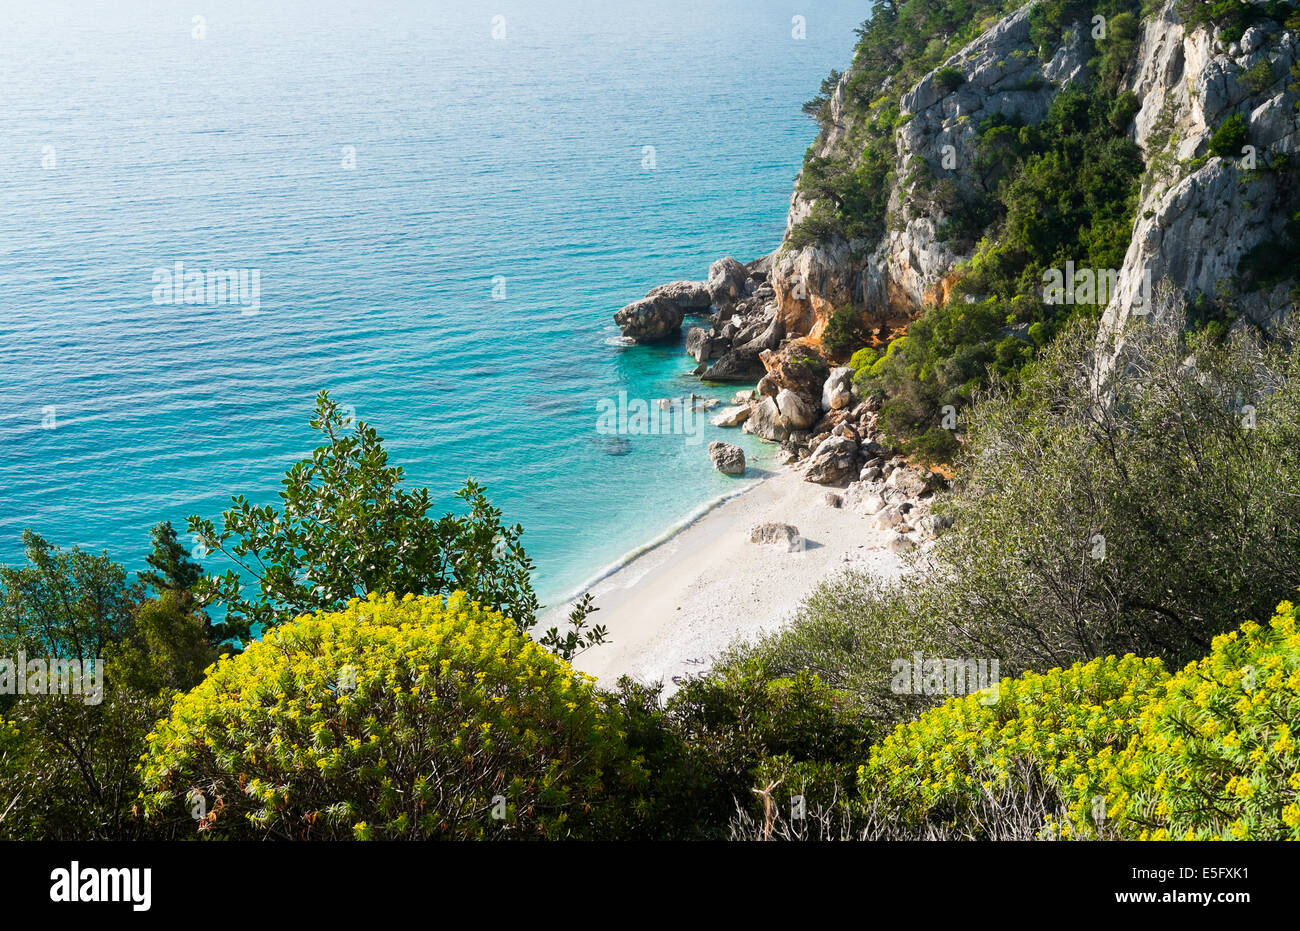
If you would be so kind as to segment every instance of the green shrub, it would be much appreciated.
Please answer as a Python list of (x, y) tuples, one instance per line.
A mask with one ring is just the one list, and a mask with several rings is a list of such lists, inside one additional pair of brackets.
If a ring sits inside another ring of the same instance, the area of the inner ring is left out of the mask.
[[(1237, 631), (1216, 637), (1209, 656), (1191, 663), (1152, 693), (1128, 746), (1092, 761), (1078, 783), (1085, 796), (1098, 792), (1107, 799), (1109, 821), (1103, 826), (1102, 835), (1154, 839), (1300, 840), (1300, 757), (1295, 738), (1300, 731), (1300, 639), (1294, 603), (1284, 601), (1267, 627), (1248, 622)], [(1089, 837), (1097, 832), (1077, 803), (1071, 813), (1071, 822)]]
[(1086, 772), (1089, 760), (1126, 745), (1148, 692), (1168, 677), (1160, 660), (1110, 657), (1017, 679), (1003, 678), (997, 688), (954, 699), (901, 726), (872, 749), (869, 762), (859, 769), (861, 802), (918, 832), (935, 827), (979, 838), (984, 830), (977, 816), (981, 801), (1047, 789), (1041, 796), (1047, 804), (1036, 814), (1045, 826), (1059, 804), (1089, 804), (1086, 791), (1081, 800), (1076, 780)]
[(936, 87), (943, 93), (950, 93), (965, 83), (966, 78), (961, 70), (953, 67), (943, 67), (936, 72), (934, 80)]
[(1239, 114), (1235, 114), (1226, 120), (1216, 129), (1211, 138), (1208, 147), (1210, 154), (1220, 157), (1229, 158), (1239, 158), (1248, 138), (1248, 129), (1244, 118)]
[[(239, 568), (200, 580), (195, 589), (203, 603), (219, 603), (225, 607), (227, 634), (244, 638), (257, 628), (272, 626), (314, 611), (342, 609), (349, 601), (376, 592), (440, 596), (459, 590), (513, 619), (523, 632), (534, 628), (540, 606), (530, 580), (534, 566), (521, 545), (522, 527), (503, 524), (501, 511), (490, 503), (482, 486), (469, 479), (456, 495), (468, 513), (431, 516), (432, 502), (427, 488), (406, 489), (402, 467), (389, 465), (388, 454), (376, 430), (353, 417), (321, 391), (311, 424), (327, 441), (286, 472), (279, 506), (254, 506), (242, 495), (235, 496), (219, 527), (198, 515), (189, 517), (189, 531)], [(552, 627), (541, 641), (566, 658), (604, 640), (604, 627), (587, 623), (590, 601), (580, 598), (565, 636)]]
[(1253, 67), (1244, 74), (1243, 82), (1252, 93), (1258, 94), (1264, 92), (1273, 84), (1273, 75), (1271, 65), (1267, 58), (1263, 58)]
[(1292, 591), (1300, 556), (1300, 376), (1300, 345), (1285, 327), (1270, 346), (1257, 346), (1242, 334), (1217, 345), (1200, 336), (1188, 340), (1177, 325), (1149, 320), (1132, 325), (1099, 393), (1096, 335), (1083, 324), (1066, 328), (1013, 387), (1004, 385), (969, 409), (962, 425), (969, 439), (952, 491), (937, 500), (934, 509), (955, 521), (925, 554), (919, 571), (895, 587), (852, 576), (821, 585), (791, 624), (754, 647), (780, 673), (807, 667), (833, 686), (847, 690), (872, 714), (893, 721), (916, 708), (886, 694), (888, 659), (918, 651), (999, 658), (1004, 675), (1060, 666), (1109, 655), (1155, 656), (1176, 667), (1208, 653), (1213, 637), (1268, 612)]
[(590, 681), (517, 630), (513, 622), (454, 593), (450, 598), (376, 596), (275, 627), (238, 656), (221, 658), (201, 685), (177, 699), (169, 717), (151, 735), (143, 772), (146, 808), (152, 818), (184, 821), (199, 807), (198, 830), (220, 837), (335, 839), (591, 837), (613, 836), (627, 811), (619, 800), (644, 782), (644, 770), (626, 751), (620, 715), (605, 707)]
[(856, 768), (875, 730), (856, 702), (805, 670), (776, 676), (762, 660), (750, 659), (723, 665), (707, 675), (686, 680), (665, 706), (665, 722), (679, 738), (687, 756), (676, 764), (692, 775), (695, 820), (706, 832), (720, 837), (739, 808), (762, 811), (758, 792), (778, 785), (781, 790), (773, 796), (785, 807), (791, 795), (803, 795), (810, 809), (851, 793)]
[(855, 374), (869, 367), (876, 362), (880, 355), (880, 351), (872, 347), (868, 346), (857, 350), (851, 356), (848, 365), (854, 369)]
[(844, 305), (833, 310), (821, 335), (821, 344), (834, 358), (844, 358), (870, 339), (870, 334), (862, 323), (862, 314), (851, 305)]

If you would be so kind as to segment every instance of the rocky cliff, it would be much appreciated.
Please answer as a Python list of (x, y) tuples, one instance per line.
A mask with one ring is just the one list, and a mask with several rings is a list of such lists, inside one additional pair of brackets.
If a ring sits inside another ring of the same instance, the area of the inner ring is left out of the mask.
[[(1214, 24), (1185, 25), (1175, 0), (1169, 1), (1141, 17), (1138, 38), (1123, 71), (1123, 87), (1135, 97), (1136, 112), (1123, 130), (1141, 147), (1146, 168), (1130, 244), (1103, 318), (1102, 338), (1115, 334), (1134, 312), (1185, 313), (1196, 301), (1231, 299), (1238, 324), (1272, 321), (1291, 307), (1295, 270), (1263, 288), (1242, 280), (1242, 259), (1283, 238), (1295, 195), (1267, 162), (1296, 154), (1299, 138), (1292, 70), (1297, 63), (1298, 33), (1269, 19), (1252, 26), (1237, 40), (1228, 42)], [(786, 240), (776, 254), (770, 277), (780, 320), (789, 334), (819, 337), (835, 308), (852, 303), (875, 335), (886, 337), (928, 305), (946, 301), (950, 285), (975, 250), (936, 235), (946, 217), (927, 194), (927, 175), (970, 189), (982, 183), (975, 170), (979, 123), (991, 114), (1032, 125), (1044, 119), (1056, 94), (1089, 78), (1098, 56), (1097, 25), (1088, 11), (1078, 17), (1047, 56), (1031, 35), (1032, 2), (1005, 16), (909, 88), (880, 87), (881, 98), (896, 97), (901, 124), (895, 134), (885, 234), (877, 239), (795, 244), (792, 235), (816, 203), (797, 183), (791, 202)], [(810, 153), (819, 158), (841, 154), (853, 160), (854, 118), (844, 104), (852, 71), (845, 73), (827, 105), (828, 120)], [(1251, 151), (1209, 156), (1214, 130), (1235, 114), (1244, 118)], [(1149, 281), (1154, 307), (1138, 304)]]

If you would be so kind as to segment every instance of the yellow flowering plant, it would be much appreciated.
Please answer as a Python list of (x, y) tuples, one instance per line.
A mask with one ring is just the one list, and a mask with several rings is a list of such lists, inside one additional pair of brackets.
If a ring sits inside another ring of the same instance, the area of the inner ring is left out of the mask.
[(1235, 631), (1214, 638), (1210, 655), (1191, 663), (1154, 691), (1127, 746), (1119, 753), (1094, 761), (1087, 770), (1088, 791), (1106, 797), (1108, 820), (1099, 833), (1090, 826), (1094, 820), (1076, 806), (1071, 812), (1071, 822), (1093, 834), (1144, 839), (1223, 839), (1300, 840), (1300, 759), (1295, 738), (1300, 728), (1300, 640), (1294, 603), (1282, 602), (1267, 627), (1248, 622)]
[(205, 836), (334, 839), (609, 837), (622, 815), (619, 800), (645, 782), (644, 766), (627, 749), (621, 714), (602, 699), (591, 680), (520, 632), (514, 622), (458, 593), (448, 597), (374, 595), (273, 628), (239, 655), (221, 657), (198, 687), (176, 699), (169, 716), (154, 729), (141, 762), (145, 810), (151, 819), (190, 819)]
[(872, 749), (868, 763), (858, 769), (860, 800), (878, 816), (888, 818), (917, 834), (932, 828), (960, 836), (986, 836), (987, 830), (977, 815), (982, 803), (994, 803), (1019, 793), (1043, 802), (1038, 816), (1048, 836), (1058, 836), (1053, 814), (1060, 805), (1090, 804), (1089, 783), (1082, 779), (1091, 761), (1126, 747), (1147, 695), (1168, 677), (1161, 661), (1128, 654), (1001, 680), (996, 688), (953, 699), (900, 726)]

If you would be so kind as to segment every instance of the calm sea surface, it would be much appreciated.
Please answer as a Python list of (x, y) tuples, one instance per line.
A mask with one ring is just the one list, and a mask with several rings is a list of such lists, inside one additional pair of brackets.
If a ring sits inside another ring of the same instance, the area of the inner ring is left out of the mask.
[[(151, 524), (196, 513), (216, 518), (234, 492), (273, 501), (284, 469), (317, 443), (306, 422), (321, 388), (378, 428), (410, 479), (447, 501), (467, 476), (484, 483), (510, 521), (522, 523), (543, 599), (553, 601), (611, 562), (742, 483), (713, 472), (704, 447), (724, 433), (709, 426), (696, 444), (674, 435), (611, 439), (596, 432), (600, 399), (676, 397), (699, 387), (680, 348), (622, 347), (610, 315), (654, 285), (679, 277), (703, 278), (711, 261), (728, 253), (748, 262), (779, 243), (792, 180), (816, 128), (798, 109), (832, 67), (844, 68), (868, 3), (753, 0), (448, 3), (384, 2), (9, 2), (0, 38), (0, 562), (17, 563), (26, 526), (58, 542), (102, 548), (132, 568), (141, 567)], [(181, 262), (186, 270), (242, 270), (256, 274), (258, 306), (156, 303), (155, 272)], [(796, 14), (806, 18), (806, 39), (792, 38)]]

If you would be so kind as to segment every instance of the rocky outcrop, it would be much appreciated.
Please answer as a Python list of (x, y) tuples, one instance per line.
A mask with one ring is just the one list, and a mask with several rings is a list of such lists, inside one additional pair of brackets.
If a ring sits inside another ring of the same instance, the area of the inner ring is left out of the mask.
[(717, 471), (731, 475), (742, 475), (746, 468), (746, 459), (743, 450), (738, 446), (718, 441), (709, 443), (708, 453)]
[[(1150, 313), (1186, 315), (1188, 305), (1229, 292), (1241, 326), (1268, 325), (1289, 310), (1294, 279), (1259, 288), (1242, 279), (1241, 261), (1252, 249), (1281, 239), (1288, 216), (1296, 207), (1276, 172), (1263, 168), (1266, 155), (1297, 154), (1296, 92), (1288, 91), (1300, 37), (1263, 17), (1235, 42), (1224, 41), (1213, 26), (1186, 27), (1177, 12), (1178, 0), (1167, 0), (1143, 16), (1124, 81), (1139, 105), (1132, 132), (1148, 164), (1132, 238), (1101, 326), (1102, 356), (1130, 318)], [(928, 305), (945, 300), (974, 244), (954, 242), (939, 235), (946, 215), (927, 193), (933, 183), (952, 183), (960, 190), (979, 189), (975, 165), (979, 124), (991, 115), (1030, 125), (1043, 121), (1060, 89), (1088, 81), (1099, 50), (1089, 13), (1071, 26), (1045, 61), (1030, 30), (1033, 4), (1027, 4), (998, 21), (910, 88), (893, 88), (900, 111), (884, 235), (876, 239), (847, 242), (841, 239), (795, 248), (789, 234), (814, 207), (796, 185), (787, 220), (787, 241), (775, 256), (770, 277), (779, 319), (789, 334), (818, 340), (835, 309), (851, 305), (878, 345), (896, 335)], [(830, 98), (829, 118), (810, 154), (856, 158), (852, 118), (845, 113), (846, 74)], [(1206, 157), (1212, 133), (1235, 113), (1246, 121), (1260, 170), (1252, 170), (1239, 158)], [(1138, 302), (1149, 280), (1152, 307)], [(946, 77), (953, 69), (962, 76), (956, 86)]]
[[(1300, 58), (1300, 35), (1266, 19), (1250, 27), (1238, 42), (1225, 43), (1213, 29), (1186, 27), (1170, 1), (1142, 23), (1130, 85), (1141, 106), (1134, 120), (1134, 134), (1147, 163), (1133, 234), (1119, 274), (1119, 283), (1106, 308), (1098, 335), (1102, 366), (1109, 364), (1130, 321), (1144, 317), (1185, 316), (1189, 304), (1228, 292), (1240, 326), (1269, 326), (1289, 311), (1294, 278), (1266, 289), (1241, 286), (1241, 261), (1254, 248), (1281, 239), (1288, 217), (1282, 203), (1296, 192), (1280, 190), (1281, 174), (1266, 168), (1270, 159), (1300, 154), (1300, 126), (1290, 72)], [(1215, 130), (1235, 114), (1245, 120), (1250, 151), (1218, 157), (1207, 148)], [(1265, 85), (1249, 85), (1246, 74), (1259, 75), (1261, 62), (1273, 78)]]
[(782, 443), (788, 438), (791, 429), (783, 421), (774, 398), (766, 397), (754, 405), (749, 416), (744, 422), (743, 430), (768, 441)]
[(816, 404), (802, 397), (789, 389), (781, 389), (775, 400), (782, 421), (792, 430), (805, 430), (813, 426), (819, 418), (820, 411)]
[(659, 342), (679, 337), (684, 314), (680, 305), (665, 297), (647, 297), (623, 307), (614, 316), (615, 323), (621, 327), (623, 336), (639, 343)]

